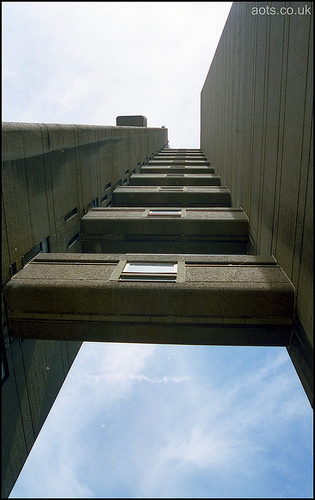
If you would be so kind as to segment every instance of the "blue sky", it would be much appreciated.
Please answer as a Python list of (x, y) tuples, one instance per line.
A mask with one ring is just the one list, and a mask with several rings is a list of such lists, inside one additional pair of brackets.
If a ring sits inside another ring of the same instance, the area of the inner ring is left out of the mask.
[(312, 411), (285, 348), (140, 345), (84, 343), (11, 494), (11, 498), (21, 497), (36, 498), (44, 497), (129, 498), (145, 497), (266, 498), (311, 498), (313, 492), (312, 481)]
[[(11, 494), (11, 498), (189, 497), (224, 498), (313, 498), (313, 413), (297, 375), (284, 348), (266, 348), (130, 345), (84, 343), (34, 446)], [(2, 2), (3, 39), (3, 121), (115, 125), (116, 115), (143, 114), (148, 118), (148, 126), (168, 126), (170, 147), (199, 148), (200, 93), (230, 8), (231, 2)]]

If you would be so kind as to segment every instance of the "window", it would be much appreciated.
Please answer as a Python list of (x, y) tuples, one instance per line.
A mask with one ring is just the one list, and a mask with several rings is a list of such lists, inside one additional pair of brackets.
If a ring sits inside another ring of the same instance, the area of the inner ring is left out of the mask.
[(74, 245), (80, 238), (79, 232), (77, 233), (68, 241), (67, 245), (67, 249), (68, 249)]
[(98, 205), (98, 198), (96, 198), (90, 202), (87, 207), (87, 211), (88, 211), (94, 207), (97, 207)]
[(64, 221), (66, 222), (72, 218), (73, 216), (78, 214), (78, 209), (76, 206), (75, 208), (68, 212), (64, 217)]
[(24, 267), (30, 260), (32, 260), (39, 252), (48, 253), (49, 251), (49, 242), (48, 237), (44, 239), (41, 242), (35, 246), (25, 254), (22, 258), (22, 263)]
[(119, 277), (119, 281), (152, 281), (175, 282), (177, 274), (177, 263), (163, 262), (127, 262), (124, 267)]
[(10, 273), (11, 277), (15, 274), (17, 273), (17, 262), (15, 261), (14, 263), (10, 265)]
[(181, 186), (162, 186), (161, 188), (160, 186), (160, 191), (183, 191), (183, 187)]
[(153, 209), (149, 211), (148, 216), (164, 216), (177, 217), (181, 217), (181, 210), (165, 210)]
[(169, 173), (165, 175), (168, 177), (184, 177), (185, 174), (183, 173)]
[(1, 350), (1, 377), (2, 385), (9, 376), (9, 371), (7, 358), (5, 348), (3, 343)]

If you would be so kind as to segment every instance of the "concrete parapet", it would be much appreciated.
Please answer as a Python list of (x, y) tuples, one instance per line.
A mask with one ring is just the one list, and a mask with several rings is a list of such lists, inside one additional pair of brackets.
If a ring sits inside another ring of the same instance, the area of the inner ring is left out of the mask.
[(185, 159), (177, 158), (171, 159), (165, 158), (167, 159), (155, 157), (153, 160), (148, 161), (148, 166), (170, 166), (174, 165), (193, 166), (210, 166), (210, 162), (208, 160), (204, 159)]
[(143, 173), (141, 174), (135, 174), (131, 175), (129, 182), (131, 186), (142, 185), (142, 186), (149, 185), (182, 185), (182, 186), (186, 185), (195, 186), (199, 185), (208, 186), (221, 186), (221, 179), (220, 175), (216, 174), (181, 174), (177, 173), (159, 174), (147, 174)]
[(109, 255), (71, 254), (46, 254), (36, 258), (10, 280), (6, 287), (5, 297), (11, 334), (18, 337), (124, 342), (213, 344), (224, 345), (289, 345), (293, 324), (295, 294), (294, 287), (280, 267), (270, 259), (255, 261), (255, 257), (241, 256), (206, 256), (178, 254), (154, 255)]
[(211, 209), (177, 208), (140, 208), (134, 209), (113, 207), (105, 209), (96, 208), (89, 211), (80, 221), (80, 234), (82, 251), (86, 253), (130, 252), (137, 253), (168, 253), (172, 252), (220, 254), (246, 254), (248, 239), (248, 219), (242, 210), (238, 209), (215, 208)]
[(169, 173), (200, 174), (215, 174), (214, 167), (206, 166), (193, 166), (178, 165), (174, 165), (154, 166), (141, 166), (140, 173), (156, 174), (165, 173)]
[(113, 206), (178, 206), (195, 207), (199, 206), (218, 207), (231, 207), (231, 195), (230, 191), (227, 187), (219, 186), (123, 186), (116, 188), (113, 192)]

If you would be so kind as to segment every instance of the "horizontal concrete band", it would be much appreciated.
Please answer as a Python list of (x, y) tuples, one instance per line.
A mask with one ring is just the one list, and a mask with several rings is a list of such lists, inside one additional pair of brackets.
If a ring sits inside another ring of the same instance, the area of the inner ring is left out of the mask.
[(84, 220), (104, 217), (105, 218), (122, 218), (129, 219), (155, 216), (155, 218), (178, 217), (197, 219), (232, 219), (249, 220), (242, 208), (230, 207), (173, 207), (171, 208), (162, 206), (158, 207), (137, 207), (133, 208), (127, 207), (112, 207), (94, 207), (88, 211), (88, 213), (83, 216)]
[(165, 159), (156, 159), (152, 160), (148, 160), (148, 166), (163, 166), (174, 165), (195, 166), (210, 166), (210, 162), (206, 160), (185, 160), (175, 159), (171, 160)]
[(113, 342), (159, 344), (201, 345), (268, 346), (289, 346), (292, 335), (292, 325), (251, 325), (245, 324), (241, 325), (205, 324), (188, 324), (142, 323), (135, 321), (130, 322), (78, 321), (37, 320), (11, 321), (12, 330), (17, 338), (30, 338), (35, 339), (84, 341), (103, 342)]
[(132, 237), (122, 235), (122, 237), (111, 236), (107, 238), (96, 239), (81, 237), (81, 241), (82, 251), (88, 253), (109, 253), (107, 252), (120, 253), (126, 252), (133, 253), (145, 253), (150, 254), (171, 252), (176, 253), (183, 252), (187, 253), (210, 254), (217, 254), (224, 255), (228, 254), (239, 255), (247, 253), (249, 241), (247, 237), (239, 238), (222, 239), (210, 238), (206, 240), (201, 238), (178, 237), (176, 240), (170, 237), (155, 237), (144, 235), (140, 236), (132, 235)]
[(113, 206), (178, 206), (220, 206), (231, 207), (231, 194), (228, 188), (224, 187), (200, 186), (185, 186), (181, 188), (177, 186), (172, 188), (149, 186), (123, 186), (115, 189), (112, 194)]
[(233, 265), (189, 264), (182, 262), (178, 269), (176, 281), (169, 283), (152, 280), (152, 276), (146, 277), (147, 281), (119, 281), (128, 258), (114, 262), (93, 262), (90, 255), (86, 262), (61, 261), (45, 259), (34, 260), (13, 277), (8, 283), (5, 289), (5, 297), (9, 320), (28, 313), (33, 313), (117, 316), (158, 316), (182, 318), (182, 322), (186, 323), (186, 318), (206, 318), (215, 322), (220, 318), (225, 320), (239, 318), (241, 323), (249, 322), (259, 324), (260, 318), (264, 325), (269, 317), (271, 324), (293, 319), (295, 294), (294, 287), (278, 265)]
[(162, 148), (160, 152), (163, 153), (163, 152), (170, 153), (197, 153), (204, 154), (202, 150), (201, 149), (179, 148)]
[(196, 174), (215, 174), (214, 167), (200, 166), (193, 166), (175, 165), (169, 166), (171, 165), (161, 166), (150, 166), (144, 165), (146, 166), (141, 167), (140, 172), (143, 173), (159, 174), (162, 173), (173, 173)]
[(214, 185), (221, 186), (221, 177), (217, 174), (177, 174), (179, 173), (171, 174), (147, 174), (143, 173), (141, 174), (134, 174), (130, 176), (129, 182), (131, 186), (136, 185), (192, 185)]
[[(145, 315), (106, 315), (54, 313), (27, 313), (13, 311), (10, 316), (11, 320), (22, 320), (56, 321), (79, 322), (83, 321), (117, 323), (135, 323), (174, 324), (183, 324), (183, 316), (163, 316), (153, 315), (149, 316)], [(217, 326), (221, 325), (246, 326), (253, 325), (279, 326), (292, 325), (294, 321), (290, 318), (244, 318), (206, 317), (187, 316), (185, 319), (185, 324), (200, 325), (213, 325)]]
[(208, 161), (208, 159), (206, 156), (198, 155), (192, 155), (174, 154), (170, 155), (166, 154), (159, 154), (155, 156), (150, 158), (149, 161), (161, 161), (159, 160), (166, 161), (185, 161), (190, 161), (197, 162), (197, 164), (200, 162)]
[(80, 253), (42, 253), (37, 255), (32, 262), (37, 264), (41, 263), (50, 265), (53, 263), (62, 263), (70, 265), (78, 263), (83, 263), (87, 265), (91, 263), (101, 265), (112, 263), (116, 264), (122, 260), (132, 259), (133, 262), (141, 261), (156, 262), (169, 262), (180, 261), (184, 262), (188, 265), (194, 264), (203, 265), (207, 267), (226, 266), (249, 266), (265, 268), (273, 266), (279, 267), (275, 258), (273, 255), (266, 256), (254, 255), (240, 255), (234, 256), (226, 255), (222, 256), (218, 255), (203, 255), (179, 252), (180, 253), (166, 253), (162, 255), (131, 254), (123, 252), (124, 253), (111, 253), (99, 255), (92, 255)]
[(207, 217), (207, 214), (199, 219), (195, 218), (169, 217), (137, 217), (129, 218), (116, 216), (116, 218), (110, 217), (106, 217), (106, 213), (96, 212), (100, 217), (89, 217), (89, 213), (80, 220), (80, 227), (81, 235), (88, 235), (97, 234), (100, 236), (107, 234), (147, 234), (152, 236), (163, 235), (175, 236), (180, 235), (192, 235), (204, 238), (211, 236), (217, 236), (224, 237), (248, 235), (248, 219), (244, 217), (235, 218)]

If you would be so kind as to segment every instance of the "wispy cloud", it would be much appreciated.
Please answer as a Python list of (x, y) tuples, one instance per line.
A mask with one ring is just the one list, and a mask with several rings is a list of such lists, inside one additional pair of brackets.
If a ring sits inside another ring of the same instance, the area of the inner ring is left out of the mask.
[(54, 118), (55, 118), (60, 115), (64, 113), (65, 113), (70, 110), (71, 106), (70, 104), (68, 107), (68, 108), (60, 112), (55, 115), (54, 114)]
[[(229, 366), (229, 377), (217, 377), (226, 371), (229, 350), (197, 347), (106, 344), (84, 344), (82, 349), (38, 440), (34, 462), (37, 468), (37, 487), (33, 485), (34, 476), (26, 466), (24, 483), (30, 496), (41, 490), (55, 496), (148, 497), (161, 496), (176, 497), (255, 496), (259, 490), (262, 496), (284, 495), (293, 490), (301, 470), (301, 452), (305, 457), (312, 452), (310, 443), (300, 440), (298, 428), (306, 429), (311, 417), (303, 392), (284, 350), (242, 350), (235, 366)], [(304, 493), (311, 486), (306, 480), (304, 484)], [(247, 351), (248, 363), (242, 362)]]
[[(72, 2), (35, 2), (15, 3), (6, 2), (3, 6), (4, 31), (3, 42), (3, 68), (5, 76), (3, 88), (4, 101), (3, 117), (5, 121), (47, 122), (57, 120), (61, 123), (83, 123), (103, 125), (114, 125), (116, 116), (120, 114), (144, 114), (148, 119), (148, 126), (165, 126), (169, 127), (171, 144), (175, 147), (199, 147), (199, 103), (200, 91), (217, 45), (231, 2), (182, 2), (179, 9), (178, 2), (78, 2), (74, 10)], [(55, 114), (68, 102), (72, 103), (71, 109)]]

